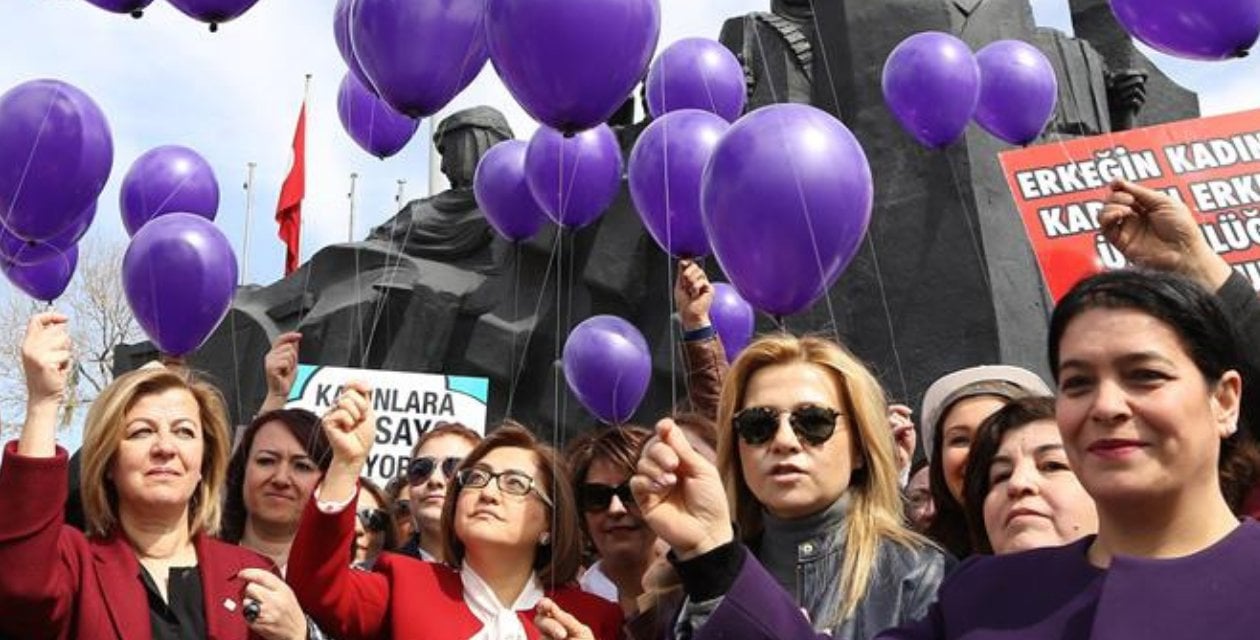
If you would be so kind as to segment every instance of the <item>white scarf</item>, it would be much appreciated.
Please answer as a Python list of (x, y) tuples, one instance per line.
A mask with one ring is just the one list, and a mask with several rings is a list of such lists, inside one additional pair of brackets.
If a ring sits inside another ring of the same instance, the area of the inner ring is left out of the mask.
[(517, 612), (533, 610), (544, 595), (535, 574), (531, 574), (530, 579), (511, 607), (503, 607), (492, 589), (464, 562), (460, 570), (464, 600), (476, 618), (485, 626), (469, 640), (527, 640), (528, 637)]

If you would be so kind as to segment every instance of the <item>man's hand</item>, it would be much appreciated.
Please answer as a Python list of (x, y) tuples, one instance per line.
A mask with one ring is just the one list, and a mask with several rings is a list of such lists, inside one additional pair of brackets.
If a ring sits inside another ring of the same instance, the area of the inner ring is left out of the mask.
[(678, 273), (674, 289), (675, 302), (684, 330), (689, 331), (705, 327), (711, 324), (709, 313), (714, 298), (714, 289), (703, 269), (697, 264), (688, 260), (681, 260), (678, 265)]

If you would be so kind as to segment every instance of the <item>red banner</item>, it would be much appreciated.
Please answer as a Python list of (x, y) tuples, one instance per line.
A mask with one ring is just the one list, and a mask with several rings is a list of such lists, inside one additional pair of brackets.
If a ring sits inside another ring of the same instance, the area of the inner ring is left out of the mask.
[(1164, 191), (1180, 199), (1195, 213), (1207, 242), (1260, 291), (1260, 109), (1042, 145), (1002, 153), (1000, 159), (1044, 279), (1053, 298), (1057, 301), (1080, 279), (1098, 271), (1123, 267), (1126, 263), (1122, 255), (1103, 239), (1098, 222), (1111, 181), (1121, 179)]

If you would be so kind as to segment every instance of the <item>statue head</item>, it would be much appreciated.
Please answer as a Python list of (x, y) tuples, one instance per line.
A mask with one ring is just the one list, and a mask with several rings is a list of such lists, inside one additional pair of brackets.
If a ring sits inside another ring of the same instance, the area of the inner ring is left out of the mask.
[(502, 113), (491, 107), (479, 106), (457, 112), (441, 121), (434, 132), (433, 140), (438, 152), (442, 156), (441, 171), (449, 181), (453, 189), (467, 189), (472, 187), (475, 171), (480, 158), (496, 143), (514, 138), (513, 131)]

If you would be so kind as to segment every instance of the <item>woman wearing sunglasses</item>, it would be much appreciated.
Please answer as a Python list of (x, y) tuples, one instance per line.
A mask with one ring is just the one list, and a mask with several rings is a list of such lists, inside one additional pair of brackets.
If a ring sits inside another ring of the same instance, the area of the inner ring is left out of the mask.
[(383, 551), (397, 548), (396, 532), (392, 504), (382, 488), (368, 478), (360, 478), (361, 490), (357, 507), (351, 561), (353, 567), (361, 569), (371, 569)]
[(412, 459), (408, 467), (406, 479), (409, 486), (403, 491), (408, 497), (410, 515), (416, 530), (400, 549), (401, 553), (427, 561), (442, 561), (441, 516), (449, 483), (453, 478), (455, 471), (463, 460), (481, 440), (481, 435), (462, 424), (441, 422), (435, 425), (418, 439), (412, 451)]
[(540, 637), (612, 640), (618, 636), (622, 618), (619, 607), (573, 587), (579, 557), (580, 535), (575, 502), (567, 477), (554, 451), (521, 426), (509, 422), (493, 432), (470, 452), (458, 469), (442, 513), (443, 547), (447, 565), (425, 562), (397, 554), (383, 554), (370, 572), (352, 570), (336, 557), (351, 541), (359, 475), (372, 445), (375, 427), (365, 384), (351, 383), (323, 424), (334, 449), (333, 463), (303, 516), (291, 556), (288, 578), (302, 605), (331, 636), (344, 640), (381, 637), (445, 639), (520, 640)]
[[(840, 345), (819, 337), (765, 336), (747, 347), (733, 365), (719, 405), (719, 424), (730, 427), (719, 432), (718, 462), (716, 469), (694, 450), (668, 421), (657, 427), (661, 437), (646, 448), (632, 484), (645, 517), (681, 562), (677, 566), (689, 599), (679, 623), (683, 634), (710, 637), (776, 637), (811, 629), (842, 639), (873, 637), (879, 630), (920, 617), (932, 601), (945, 570), (944, 553), (902, 526), (902, 507), (883, 391), (871, 373)], [(731, 541), (727, 504), (754, 559)], [(725, 483), (726, 500), (714, 495), (717, 482)], [(785, 624), (800, 618), (800, 609), (808, 615), (808, 623)]]

